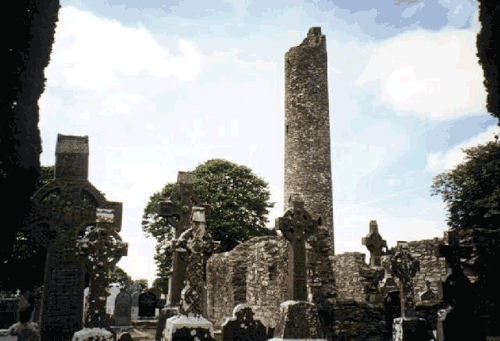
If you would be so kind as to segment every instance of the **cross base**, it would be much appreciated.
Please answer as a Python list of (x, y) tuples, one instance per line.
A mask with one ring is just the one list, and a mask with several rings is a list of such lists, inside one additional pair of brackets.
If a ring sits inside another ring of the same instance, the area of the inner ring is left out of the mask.
[(392, 341), (417, 341), (428, 340), (429, 338), (425, 319), (413, 317), (402, 317), (394, 319), (393, 328)]
[(201, 316), (193, 316), (177, 315), (167, 319), (165, 328), (162, 336), (161, 341), (214, 341), (213, 324), (205, 318)]
[(315, 305), (306, 301), (296, 301), (291, 300), (281, 303), (280, 310), (280, 319), (275, 329), (274, 338), (269, 341), (292, 340), (298, 340), (302, 339), (313, 340), (320, 340), (325, 341), (318, 315), (317, 309)]

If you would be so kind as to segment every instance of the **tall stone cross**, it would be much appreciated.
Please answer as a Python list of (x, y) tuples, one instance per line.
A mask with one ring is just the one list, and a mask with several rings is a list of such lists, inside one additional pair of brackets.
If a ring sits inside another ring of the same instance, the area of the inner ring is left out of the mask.
[(128, 248), (128, 244), (123, 242), (117, 231), (113, 227), (112, 223), (114, 219), (114, 215), (110, 212), (102, 211), (98, 211), (98, 217), (97, 226), (86, 233), (83, 238), (76, 241), (80, 256), (87, 257), (91, 268), (90, 273), (90, 289), (87, 313), (85, 317), (85, 328), (102, 328), (110, 330), (110, 326), (106, 314), (106, 299), (108, 295), (107, 288), (109, 285), (109, 281), (107, 277), (108, 272), (122, 257), (127, 255)]
[(413, 286), (413, 278), (420, 269), (419, 261), (415, 261), (408, 250), (408, 246), (406, 242), (398, 242), (398, 250), (392, 259), (392, 274), (399, 279), (400, 283), (401, 311), (401, 315), (403, 318), (408, 317), (414, 317), (415, 309), (415, 302)]
[(185, 315), (201, 316), (203, 312), (203, 296), (204, 284), (203, 276), (205, 263), (208, 256), (216, 251), (219, 243), (212, 240), (206, 229), (206, 225), (205, 208), (200, 206), (193, 206), (192, 210), (190, 227), (179, 236), (179, 238), (172, 241), (172, 248), (178, 252), (185, 253), (187, 260), (187, 271), (184, 288), (180, 303), (180, 312)]
[(83, 301), (83, 295), (85, 276), (85, 259), (78, 255), (78, 250), (76, 245), (78, 238), (82, 236), (88, 226), (95, 226), (97, 219), (97, 209), (103, 209), (113, 212), (114, 216), (113, 228), (118, 231), (121, 227), (122, 207), (121, 202), (109, 202), (88, 180), (88, 158), (89, 152), (87, 136), (68, 136), (59, 134), (56, 147), (55, 178), (37, 191), (31, 199), (32, 207), (24, 229), (30, 230), (38, 242), (47, 248), (47, 260), (40, 316), (40, 327), (41, 339), (49, 341), (69, 338), (82, 327)]
[[(178, 171), (178, 192), (174, 194), (166, 201), (160, 202), (158, 206), (158, 215), (166, 219), (175, 229), (175, 239), (178, 239), (183, 232), (188, 228), (190, 221), (193, 205), (200, 205), (200, 201), (193, 191), (193, 178), (191, 173)], [(168, 294), (168, 306), (178, 306), (180, 301), (182, 288), (185, 279), (186, 263), (180, 256), (178, 252), (174, 250), (173, 255), (171, 285), (171, 289)], [(204, 206), (208, 210), (208, 206)]]
[(369, 232), (367, 236), (362, 238), (362, 245), (366, 246), (370, 253), (370, 267), (377, 267), (381, 266), (381, 257), (383, 253), (383, 249), (388, 247), (387, 246), (386, 240), (383, 240), (378, 231), (378, 226), (376, 220), (371, 220), (369, 226)]
[(276, 219), (275, 228), (280, 230), (288, 241), (288, 252), (289, 256), (288, 265), (288, 290), (289, 300), (307, 301), (306, 252), (305, 242), (309, 236), (317, 231), (322, 218), (313, 219), (310, 215), (304, 208), (304, 201), (296, 194), (292, 194), (289, 199), (292, 203), (292, 208), (286, 211), (282, 217)]

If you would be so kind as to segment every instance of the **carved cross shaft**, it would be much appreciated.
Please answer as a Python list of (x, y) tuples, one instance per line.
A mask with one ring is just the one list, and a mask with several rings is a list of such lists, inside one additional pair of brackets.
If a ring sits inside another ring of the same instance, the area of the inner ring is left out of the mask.
[(85, 327), (90, 328), (109, 328), (109, 322), (106, 317), (106, 300), (108, 295), (107, 290), (109, 283), (107, 276), (108, 270), (116, 264), (122, 257), (127, 255), (128, 247), (128, 243), (123, 243), (120, 237), (116, 231), (105, 223), (98, 223), (97, 227), (91, 230), (81, 239), (77, 243), (80, 255), (88, 257), (91, 266), (90, 275), (90, 281), (89, 304), (85, 318)]
[(414, 260), (407, 248), (407, 244), (403, 242), (398, 242), (398, 247), (399, 249), (394, 256), (392, 260), (392, 272), (394, 276), (398, 278), (400, 282), (401, 304), (401, 311), (402, 317), (414, 317), (415, 303), (413, 288), (413, 278), (420, 269), (420, 262)]
[(304, 208), (304, 201), (297, 195), (293, 195), (289, 198), (292, 202), (292, 208), (286, 211), (282, 217), (276, 219), (275, 228), (280, 230), (288, 241), (289, 262), (288, 269), (288, 287), (290, 299), (306, 301), (307, 297), (306, 253), (305, 244), (307, 238), (312, 234), (316, 232), (319, 224), (319, 219), (312, 219), (308, 212)]
[[(166, 201), (160, 202), (158, 206), (158, 215), (165, 218), (175, 229), (175, 239), (178, 239), (183, 232), (188, 228), (190, 221), (193, 205), (199, 205), (201, 200), (194, 194), (193, 187), (193, 178), (191, 173), (179, 171), (177, 183), (179, 188), (178, 192), (173, 195)], [(182, 286), (185, 279), (186, 263), (180, 257), (178, 252), (174, 251), (172, 257), (173, 257), (172, 266), (171, 287), (168, 296), (168, 300), (167, 304), (170, 306), (178, 306), (180, 301)]]

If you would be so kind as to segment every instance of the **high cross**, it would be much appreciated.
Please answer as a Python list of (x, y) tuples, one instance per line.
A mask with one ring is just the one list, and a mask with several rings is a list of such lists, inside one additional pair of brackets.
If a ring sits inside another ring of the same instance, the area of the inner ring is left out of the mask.
[[(183, 232), (188, 228), (190, 221), (193, 206), (200, 206), (200, 199), (194, 194), (193, 187), (193, 178), (191, 173), (179, 171), (177, 183), (178, 185), (178, 191), (171, 196), (168, 200), (160, 202), (158, 206), (158, 215), (166, 219), (175, 229), (175, 239), (178, 239)], [(185, 273), (187, 265), (185, 261), (181, 258), (178, 252), (174, 250), (173, 255), (171, 283), (171, 287), (169, 292), (168, 303), (169, 306), (178, 306), (180, 301), (182, 288), (183, 283), (185, 279)], [(203, 205), (208, 210), (208, 206)]]
[(292, 203), (292, 208), (286, 211), (282, 217), (276, 219), (275, 228), (280, 230), (285, 238), (289, 241), (288, 246), (289, 261), (288, 262), (288, 294), (292, 300), (307, 301), (306, 253), (305, 242), (310, 235), (316, 232), (321, 221), (321, 218), (313, 219), (310, 215), (304, 208), (304, 202), (300, 196), (296, 194), (292, 194), (289, 199)]
[(398, 250), (392, 259), (392, 274), (399, 279), (400, 283), (401, 311), (401, 317), (414, 317), (415, 303), (413, 285), (413, 278), (420, 269), (420, 265), (419, 261), (414, 260), (410, 253), (406, 242), (398, 242)]
[(88, 226), (95, 226), (97, 218), (97, 210), (102, 209), (113, 213), (114, 217), (112, 228), (116, 231), (121, 231), (122, 203), (107, 201), (102, 193), (97, 190), (88, 180), (88, 161), (89, 149), (87, 136), (72, 136), (57, 134), (55, 172), (54, 179), (37, 191), (31, 199), (32, 207), (26, 223), (26, 229), (31, 231), (36, 240), (47, 249), (47, 260), (40, 316), (40, 327), (41, 339), (49, 341), (64, 338), (69, 338), (82, 327), (83, 295), (85, 276), (85, 260), (77, 255), (78, 251), (76, 244), (78, 239)]

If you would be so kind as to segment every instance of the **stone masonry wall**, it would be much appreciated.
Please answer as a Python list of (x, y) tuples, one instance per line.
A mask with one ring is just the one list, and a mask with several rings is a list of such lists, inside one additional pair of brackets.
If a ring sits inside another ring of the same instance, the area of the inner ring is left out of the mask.
[(444, 244), (443, 238), (435, 238), (431, 239), (416, 241), (412, 241), (408, 243), (408, 247), (411, 254), (414, 259), (420, 261), (420, 269), (416, 274), (414, 278), (414, 289), (415, 297), (417, 298), (419, 293), (425, 290), (425, 281), (430, 280), (431, 288), (434, 293), (438, 294), (440, 282), (445, 280), (446, 272), (446, 262), (444, 258), (438, 258), (436, 255), (436, 249), (440, 244)]
[(360, 274), (364, 271), (369, 271), (369, 267), (365, 262), (365, 254), (357, 252), (347, 252), (342, 254), (333, 256), (331, 259), (336, 283), (336, 294), (338, 302), (347, 301), (351, 301), (363, 303), (367, 302), (368, 296), (367, 283), (365, 282), (365, 278)]

